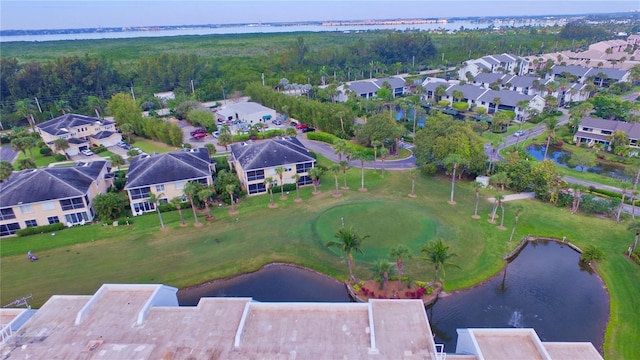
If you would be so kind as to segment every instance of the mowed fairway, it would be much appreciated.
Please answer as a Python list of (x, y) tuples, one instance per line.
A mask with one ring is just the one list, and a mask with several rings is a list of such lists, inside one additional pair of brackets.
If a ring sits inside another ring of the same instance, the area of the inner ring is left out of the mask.
[[(406, 243), (414, 252), (414, 258), (405, 261), (405, 273), (415, 280), (433, 280), (433, 268), (420, 258), (419, 250), (428, 240), (442, 238), (458, 256), (452, 259), (460, 268), (446, 267), (446, 291), (452, 291), (477, 284), (498, 273), (504, 264), (502, 258), (527, 234), (568, 240), (580, 247), (592, 244), (606, 251), (607, 259), (598, 267), (611, 295), (611, 316), (605, 341), (606, 358), (629, 359), (640, 354), (640, 267), (631, 263), (623, 254), (633, 239), (633, 234), (626, 229), (629, 219), (619, 225), (609, 219), (570, 214), (567, 210), (531, 200), (518, 201), (524, 208), (512, 242), (508, 241), (513, 220), (512, 203), (505, 203), (505, 232), (487, 222), (492, 205), (484, 199), (495, 194), (492, 190), (483, 190), (479, 208), (480, 219), (472, 220), (475, 198), (470, 182), (459, 182), (455, 195), (456, 205), (449, 205), (450, 179), (441, 177), (419, 177), (415, 186), (416, 199), (408, 198), (411, 182), (408, 172), (385, 172), (384, 179), (380, 172), (365, 171), (367, 192), (358, 192), (360, 169), (349, 170), (348, 180), (351, 190), (341, 190), (342, 196), (333, 197), (333, 175), (327, 174), (322, 178), (321, 195), (312, 195), (312, 186), (301, 190), (302, 203), (295, 203), (295, 192), (291, 192), (283, 202), (274, 194), (278, 208), (270, 210), (268, 195), (243, 199), (238, 206), (239, 215), (229, 216), (227, 207), (211, 209), (217, 219), (199, 228), (191, 226), (181, 227), (178, 212), (163, 213), (168, 230), (160, 231), (158, 216), (154, 212), (135, 218), (132, 226), (108, 226), (94, 225), (62, 230), (54, 236), (46, 234), (21, 238), (3, 239), (0, 243), (0, 303), (6, 304), (21, 296), (33, 294), (32, 305), (39, 308), (53, 294), (92, 294), (102, 283), (162, 283), (180, 288), (255, 270), (270, 262), (288, 262), (308, 267), (343, 280), (347, 278), (347, 267), (342, 254), (325, 246), (339, 228), (344, 217), (345, 226), (352, 226), (363, 235), (371, 235), (362, 246), (364, 255), (357, 256), (354, 271), (358, 278), (372, 278), (371, 262), (379, 258), (387, 258), (388, 250), (398, 243)], [(41, 258), (35, 262), (28, 261), (26, 254), (29, 249)], [(183, 211), (186, 220), (193, 224), (193, 213), (188, 209)]]

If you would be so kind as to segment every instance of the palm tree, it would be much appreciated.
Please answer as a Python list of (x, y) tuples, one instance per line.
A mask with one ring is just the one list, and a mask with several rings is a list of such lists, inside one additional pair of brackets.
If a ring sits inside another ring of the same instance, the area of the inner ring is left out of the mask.
[(385, 168), (384, 166), (384, 162), (389, 153), (389, 149), (388, 149), (384, 146), (380, 148), (380, 157), (382, 162), (381, 167), (381, 172), (383, 178), (384, 176), (384, 172)]
[[(11, 141), (11, 145), (14, 151), (23, 153), (26, 158), (27, 155), (27, 149), (30, 149), (30, 145), (28, 141), (27, 140), (28, 136), (23, 136), (25, 137), (17, 137), (12, 139)], [(30, 158), (33, 160), (33, 157)]]
[(380, 289), (383, 290), (385, 285), (389, 278), (392, 268), (391, 264), (387, 260), (383, 259), (379, 259), (374, 262), (372, 269), (376, 277), (379, 278), (380, 284)]
[(298, 202), (302, 200), (300, 198), (299, 195), (299, 183), (300, 175), (297, 173), (295, 173), (292, 177), (293, 181), (294, 180), (296, 187), (296, 199), (294, 199)]
[(348, 161), (344, 160), (341, 160), (339, 163), (341, 169), (343, 173), (344, 182), (343, 189), (348, 190), (349, 188), (347, 184), (347, 170), (349, 169), (349, 165)]
[[(374, 163), (377, 159), (377, 153), (378, 149), (382, 144), (381, 142), (377, 140), (373, 140), (371, 143), (372, 148), (373, 146), (374, 152)], [(374, 169), (375, 167), (375, 162), (374, 164)]]
[(515, 230), (519, 220), (519, 218), (522, 213), (522, 211), (525, 209), (520, 205), (516, 205), (513, 207), (514, 215), (515, 215), (514, 222), (509, 240), (509, 242), (511, 242), (513, 238)]
[(341, 139), (338, 139), (333, 142), (334, 153), (338, 155), (339, 162), (340, 161), (342, 161), (342, 154), (346, 154), (348, 147), (346, 141)]
[(194, 226), (197, 226), (201, 224), (198, 219), (194, 202), (194, 200), (197, 195), (198, 189), (199, 191), (199, 186), (200, 184), (196, 182), (190, 181), (185, 184), (183, 191), (184, 195), (189, 199), (194, 217), (195, 223), (194, 221)]
[(621, 190), (622, 195), (621, 202), (618, 208), (618, 210), (616, 216), (616, 222), (619, 223), (620, 219), (621, 213), (624, 207), (626, 195), (631, 187), (631, 186), (632, 185), (625, 181), (623, 181), (619, 187)]
[(478, 208), (479, 204), (480, 194), (479, 190), (483, 187), (483, 184), (477, 181), (475, 181), (473, 187), (474, 187), (475, 195), (475, 207), (474, 214), (471, 218), (478, 219), (481, 217), (478, 214)]
[(415, 192), (415, 182), (417, 175), (417, 171), (416, 169), (412, 169), (409, 171), (409, 175), (411, 179), (411, 191), (409, 195), (409, 197), (415, 198), (416, 197)]
[(212, 186), (203, 186), (197, 193), (197, 197), (203, 201), (205, 206), (205, 211), (207, 215), (207, 220), (211, 220), (215, 219), (211, 215), (209, 203), (212, 196), (215, 195), (215, 188)]
[(29, 158), (22, 158), (24, 159), (19, 159), (17, 163), (18, 170), (33, 169), (37, 168), (35, 161)]
[(232, 205), (231, 213), (235, 214), (236, 213), (235, 204), (233, 196), (235, 189), (236, 186), (232, 184), (230, 184), (226, 186), (226, 190), (230, 197), (231, 207)]
[(491, 140), (491, 155), (489, 159), (489, 163), (488, 174), (489, 176), (492, 172), (495, 159), (495, 155), (496, 155), (499, 148), (503, 141), (504, 137), (492, 137)]
[(411, 257), (411, 252), (409, 248), (404, 245), (400, 244), (401, 245), (397, 245), (391, 249), (390, 254), (391, 257), (396, 259), (396, 266), (398, 274), (398, 290), (402, 290), (402, 280), (403, 268), (404, 262), (403, 264), (404, 259), (407, 259)]
[(130, 123), (124, 123), (119, 126), (120, 133), (121, 132), (126, 138), (126, 142), (130, 144), (131, 142), (131, 136), (134, 132), (134, 126)]
[(335, 189), (334, 196), (336, 196), (336, 197), (341, 195), (339, 191), (339, 184), (338, 177), (341, 170), (341, 168), (340, 164), (334, 163), (330, 166), (330, 171), (332, 171), (334, 175), (335, 185)]
[(279, 178), (280, 182), (281, 192), (280, 200), (284, 200), (288, 197), (285, 196), (283, 191), (284, 187), (284, 183), (283, 178), (285, 170), (285, 168), (281, 166), (279, 166), (274, 169)]
[(450, 198), (449, 204), (453, 205), (457, 202), (454, 201), (454, 193), (456, 173), (459, 165), (463, 165), (464, 159), (460, 156), (456, 154), (451, 154), (446, 157), (442, 161), (444, 165), (448, 167), (451, 166), (452, 168), (452, 178)]
[(499, 106), (501, 103), (501, 98), (499, 97), (494, 97), (493, 101), (494, 105), (494, 113), (498, 112)]
[(628, 225), (628, 230), (629, 230), (633, 231), (635, 235), (633, 244), (630, 248), (630, 253), (634, 253), (638, 243), (638, 239), (640, 236), (640, 223), (636, 222), (633, 222)]
[(494, 198), (494, 205), (491, 214), (491, 219), (488, 221), (491, 223), (495, 223), (495, 218), (498, 207), (500, 206), (504, 197), (501, 193), (497, 192)]
[(156, 209), (160, 222), (162, 231), (163, 229), (164, 231), (165, 227), (164, 223), (159, 207), (159, 198), (160, 198), (164, 197), (164, 193), (154, 194), (156, 193), (151, 192), (149, 195), (149, 202), (153, 204)]
[(112, 154), (110, 158), (111, 166), (115, 167), (118, 171), (119, 169), (119, 167), (125, 164), (125, 160), (124, 159), (121, 155), (117, 154)]
[(360, 161), (361, 167), (361, 186), (360, 191), (366, 191), (364, 179), (364, 163), (371, 160), (370, 155), (364, 150), (359, 150), (361, 151), (357, 151), (354, 155), (354, 159), (355, 158)]
[(445, 266), (450, 266), (459, 267), (454, 264), (449, 262), (449, 260), (457, 255), (449, 250), (451, 249), (447, 244), (446, 246), (441, 238), (436, 241), (431, 241), (424, 246), (420, 251), (426, 255), (425, 260), (434, 266), (435, 272), (435, 283), (440, 281), (439, 272), (442, 268), (444, 274)]
[(229, 133), (225, 132), (221, 132), (218, 138), (218, 144), (225, 147), (225, 151), (228, 151), (228, 145), (230, 145), (233, 141), (233, 136)]
[(208, 143), (204, 145), (207, 150), (208, 150), (210, 158), (215, 156), (216, 152), (216, 148), (214, 144), (212, 143)]
[(323, 173), (323, 170), (319, 167), (312, 167), (308, 172), (309, 177), (311, 178), (313, 183), (314, 189), (314, 194), (318, 194), (319, 193), (318, 188), (319, 184), (319, 180)]
[(574, 189), (572, 207), (571, 211), (572, 213), (576, 213), (579, 209), (582, 193), (586, 188), (584, 185), (580, 184), (573, 184), (572, 188)]
[(182, 224), (183, 226), (187, 224), (184, 219), (184, 217), (181, 208), (183, 199), (180, 197), (175, 197), (170, 200), (170, 203), (178, 210), (181, 222), (181, 226)]
[(553, 116), (546, 118), (545, 122), (547, 137), (547, 141), (545, 150), (543, 158), (543, 160), (547, 160), (548, 147), (549, 149), (551, 139), (556, 136), (555, 135), (558, 127), (558, 118), (554, 116)]
[(275, 205), (273, 199), (272, 186), (273, 188), (273, 178), (271, 177), (266, 177), (264, 180), (265, 187), (266, 187), (269, 193), (269, 207), (275, 207)]
[(361, 247), (363, 242), (370, 236), (368, 235), (361, 236), (351, 227), (349, 228), (341, 227), (334, 236), (338, 241), (331, 241), (326, 244), (327, 247), (335, 247), (345, 254), (347, 262), (350, 279), (354, 282), (356, 281), (352, 270), (353, 252), (363, 254)]
[(54, 139), (53, 144), (57, 152), (61, 152), (68, 160), (68, 157), (66, 153), (66, 151), (70, 146), (67, 140), (63, 138), (59, 138), (55, 140)]

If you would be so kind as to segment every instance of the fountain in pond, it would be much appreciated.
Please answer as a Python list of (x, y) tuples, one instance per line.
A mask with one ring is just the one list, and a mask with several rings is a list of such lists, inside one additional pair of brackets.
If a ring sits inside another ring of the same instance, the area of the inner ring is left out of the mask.
[(508, 322), (509, 325), (514, 328), (519, 328), (523, 327), (522, 324), (522, 312), (518, 310), (517, 310), (512, 313), (511, 317)]

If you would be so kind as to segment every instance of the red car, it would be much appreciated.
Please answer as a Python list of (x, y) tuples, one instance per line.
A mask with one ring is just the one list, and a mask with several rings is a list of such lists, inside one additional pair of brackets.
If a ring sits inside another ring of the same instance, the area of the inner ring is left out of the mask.
[(309, 126), (305, 124), (300, 123), (294, 127), (299, 130), (300, 130), (308, 128)]

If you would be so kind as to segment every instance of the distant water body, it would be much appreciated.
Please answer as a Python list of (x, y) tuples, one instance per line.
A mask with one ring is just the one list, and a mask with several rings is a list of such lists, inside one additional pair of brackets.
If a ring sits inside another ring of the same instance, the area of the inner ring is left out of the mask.
[(483, 29), (497, 27), (515, 27), (530, 26), (535, 27), (564, 25), (564, 21), (560, 19), (549, 20), (537, 19), (529, 19), (525, 20), (518, 20), (487, 22), (462, 21), (443, 23), (421, 24), (377, 25), (358, 25), (328, 26), (307, 24), (284, 26), (286, 25), (269, 25), (205, 27), (199, 28), (194, 27), (179, 29), (148, 31), (96, 32), (92, 33), (80, 33), (29, 35), (0, 36), (0, 43), (15, 42), (41, 42), (52, 41), (75, 40), (119, 39), (130, 38), (199, 35), (246, 34), (257, 33), (280, 33), (303, 32), (351, 32), (381, 30), (396, 30), (403, 31), (409, 29), (428, 31), (433, 30), (440, 30), (447, 31), (463, 29)]

